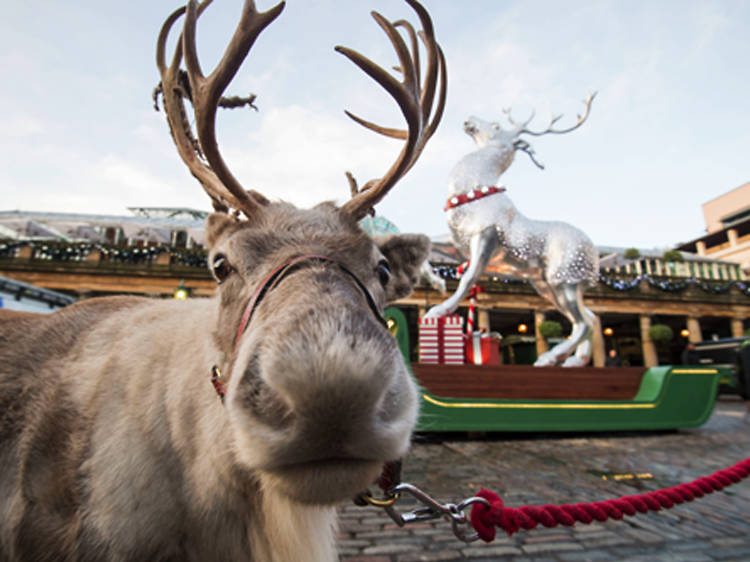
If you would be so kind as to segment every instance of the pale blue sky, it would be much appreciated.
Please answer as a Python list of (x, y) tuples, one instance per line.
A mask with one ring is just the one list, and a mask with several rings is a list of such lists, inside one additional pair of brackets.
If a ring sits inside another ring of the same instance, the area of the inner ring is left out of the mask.
[[(506, 106), (520, 119), (536, 108), (535, 128), (543, 128), (550, 112), (565, 113), (561, 123), (572, 123), (589, 91), (599, 91), (588, 122), (570, 135), (529, 138), (547, 169), (540, 171), (521, 153), (503, 179), (517, 208), (531, 218), (564, 220), (580, 227), (599, 245), (664, 247), (702, 235), (701, 204), (750, 180), (750, 35), (750, 1), (669, 0), (467, 1), (425, 0), (448, 61), (449, 91), (445, 117), (421, 159), (378, 209), (403, 230), (437, 235), (447, 232), (442, 210), (447, 177), (454, 163), (474, 146), (461, 128), (468, 114), (499, 121)], [(208, 199), (177, 156), (161, 114), (153, 112), (150, 93), (158, 80), (154, 62), (154, 45), (159, 26), (176, 5), (162, 0), (40, 2), (7, 3), (0, 25), (0, 144), (0, 210), (37, 210), (123, 214), (128, 206), (184, 206), (209, 209)], [(411, 14), (401, 1), (290, 0), (283, 14), (261, 37), (228, 93), (257, 93), (260, 112), (237, 110), (220, 115), (218, 137), (229, 164), (246, 187), (304, 206), (349, 196), (344, 171), (350, 169), (361, 182), (383, 173), (401, 145), (365, 131), (344, 116), (343, 108), (389, 125), (402, 126), (395, 104), (332, 47), (338, 43), (353, 47), (386, 66), (396, 63), (388, 43), (368, 13), (374, 8), (393, 20)], [(216, 0), (199, 24), (199, 43), (204, 69), (213, 66), (239, 12), (239, 0)]]

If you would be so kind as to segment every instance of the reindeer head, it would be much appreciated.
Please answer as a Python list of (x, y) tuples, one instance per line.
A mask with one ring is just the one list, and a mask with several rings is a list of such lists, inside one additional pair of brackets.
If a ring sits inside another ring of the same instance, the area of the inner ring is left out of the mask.
[(498, 122), (489, 122), (474, 116), (470, 116), (464, 123), (464, 131), (473, 138), (478, 147), (482, 148), (489, 145), (502, 147), (507, 146), (509, 150), (513, 150), (513, 143), (518, 135), (513, 129), (503, 129)]
[[(226, 384), (227, 431), (232, 433), (236, 459), (266, 486), (301, 502), (326, 504), (350, 497), (373, 481), (384, 463), (405, 454), (417, 414), (417, 393), (395, 341), (385, 327), (381, 314), (386, 304), (409, 293), (429, 249), (429, 239), (420, 235), (396, 235), (375, 243), (360, 230), (357, 223), (412, 166), (437, 125), (445, 100), (445, 65), (427, 13), (415, 0), (406, 0), (418, 14), (424, 30), (420, 33), (428, 55), (428, 66), (421, 89), (416, 34), (407, 22), (391, 23), (375, 12), (373, 16), (392, 41), (401, 64), (402, 82), (360, 54), (342, 47), (336, 48), (392, 93), (409, 124), (406, 131), (383, 128), (350, 115), (369, 129), (406, 140), (403, 151), (387, 173), (341, 207), (326, 202), (309, 209), (299, 209), (286, 202), (271, 202), (258, 193), (245, 191), (229, 171), (218, 152), (214, 122), (221, 95), (260, 32), (281, 13), (283, 3), (262, 14), (247, 0), (240, 22), (220, 64), (207, 78), (202, 75), (195, 50), (195, 22), (208, 2), (178, 10), (164, 23), (157, 49), (163, 97), (171, 132), (183, 160), (211, 197), (218, 211), (208, 218), (206, 231), (210, 268), (219, 285), (217, 324), (211, 328), (217, 368)], [(164, 62), (164, 47), (170, 27), (185, 12), (185, 25), (171, 67)], [(184, 56), (198, 139), (190, 133), (183, 100), (188, 95), (179, 66)], [(441, 84), (435, 116), (429, 121), (439, 73)], [(405, 27), (412, 39), (411, 52), (396, 27)]]
[(505, 159), (506, 164), (501, 173), (511, 164), (513, 152), (521, 150), (527, 153), (532, 160), (541, 170), (545, 167), (535, 159), (535, 152), (529, 143), (520, 136), (524, 134), (535, 136), (541, 136), (545, 134), (562, 134), (570, 132), (581, 126), (589, 116), (591, 104), (596, 94), (594, 91), (584, 100), (585, 110), (584, 115), (578, 115), (576, 124), (564, 129), (554, 129), (553, 126), (562, 118), (562, 114), (552, 116), (546, 129), (542, 131), (533, 131), (527, 128), (535, 116), (533, 109), (527, 120), (522, 123), (517, 123), (512, 117), (510, 109), (503, 109), (510, 126), (504, 128), (497, 122), (488, 122), (473, 116), (469, 117), (464, 123), (464, 131), (471, 136), (479, 147), (493, 146), (507, 151), (509, 155)]

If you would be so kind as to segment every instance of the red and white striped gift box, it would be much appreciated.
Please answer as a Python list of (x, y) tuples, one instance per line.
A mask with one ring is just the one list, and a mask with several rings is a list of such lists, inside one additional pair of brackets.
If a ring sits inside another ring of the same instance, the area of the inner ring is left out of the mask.
[(464, 364), (463, 318), (457, 315), (451, 315), (438, 318), (420, 318), (419, 323), (419, 363), (445, 364)]

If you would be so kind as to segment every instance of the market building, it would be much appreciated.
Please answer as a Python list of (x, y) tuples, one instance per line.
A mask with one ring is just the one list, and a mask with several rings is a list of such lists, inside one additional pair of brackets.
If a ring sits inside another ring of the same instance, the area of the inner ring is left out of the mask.
[[(0, 275), (25, 284), (83, 299), (102, 295), (135, 294), (161, 298), (179, 296), (205, 297), (213, 294), (215, 284), (207, 269), (203, 235), (204, 212), (187, 209), (132, 208), (132, 216), (110, 216), (52, 213), (0, 212)], [(750, 327), (750, 283), (744, 262), (729, 261), (712, 252), (690, 253), (681, 245), (679, 253), (652, 250), (600, 247), (600, 282), (585, 293), (586, 305), (599, 316), (599, 324), (595, 337), (594, 365), (603, 365), (605, 350), (615, 349), (626, 365), (679, 364), (680, 353), (688, 341), (742, 336)], [(499, 335), (503, 361), (511, 363), (530, 363), (553, 342), (544, 339), (538, 328), (544, 320), (558, 321), (566, 334), (569, 322), (525, 282), (486, 272), (479, 281), (483, 291), (476, 296), (477, 327)], [(408, 317), (412, 343), (417, 341), (417, 321), (429, 307), (442, 301), (444, 297), (424, 281), (411, 296), (396, 303)], [(430, 260), (436, 272), (446, 280), (448, 292), (456, 289), (457, 268), (463, 259), (450, 243), (435, 239)], [(654, 324), (667, 325), (675, 336), (668, 342), (653, 342), (648, 332)], [(750, 225), (750, 216), (733, 223), (723, 210), (727, 231), (734, 229), (736, 241), (745, 243), (743, 219)], [(458, 313), (466, 315), (469, 302), (464, 302)]]

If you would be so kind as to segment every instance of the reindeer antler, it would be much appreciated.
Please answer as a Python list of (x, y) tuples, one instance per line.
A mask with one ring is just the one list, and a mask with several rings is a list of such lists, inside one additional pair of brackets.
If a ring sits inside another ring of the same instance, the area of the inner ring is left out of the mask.
[(557, 134), (561, 134), (570, 132), (581, 126), (586, 120), (590, 113), (591, 104), (597, 92), (591, 92), (584, 101), (585, 107), (585, 112), (581, 115), (577, 115), (577, 120), (575, 124), (565, 129), (552, 129), (553, 125), (562, 118), (563, 114), (559, 114), (551, 117), (549, 124), (545, 130), (536, 132), (526, 128), (534, 116), (533, 110), (531, 117), (520, 126), (516, 125), (510, 117), (510, 111), (504, 110), (510, 123), (517, 127), (519, 135), (523, 133), (535, 136), (540, 136), (548, 133)]
[[(405, 140), (405, 144), (395, 162), (382, 178), (370, 181), (342, 206), (342, 210), (360, 219), (389, 192), (395, 184), (415, 163), (441, 119), (445, 104), (447, 83), (445, 58), (435, 39), (433, 25), (428, 13), (416, 0), (406, 0), (418, 15), (423, 29), (418, 34), (425, 46), (428, 62), (423, 85), (420, 90), (420, 73), (419, 52), (414, 29), (409, 22), (402, 20), (390, 22), (376, 12), (372, 12), (372, 16), (388, 36), (397, 54), (400, 65), (398, 70), (404, 78), (400, 82), (387, 71), (359, 53), (345, 47), (337, 46), (336, 50), (346, 56), (385, 89), (397, 102), (407, 122), (407, 130), (382, 127), (346, 111), (347, 115), (358, 123), (371, 130), (389, 137)], [(398, 31), (397, 27), (404, 27), (411, 38), (411, 53)], [(440, 82), (437, 106), (430, 121), (437, 84), (439, 74)], [(350, 187), (353, 180), (350, 176)]]
[[(240, 21), (220, 62), (208, 77), (204, 76), (197, 55), (195, 37), (197, 19), (212, 0), (205, 0), (198, 6), (195, 0), (189, 0), (187, 7), (179, 8), (169, 16), (163, 25), (157, 42), (156, 61), (161, 77), (161, 88), (164, 106), (171, 133), (180, 155), (193, 175), (197, 178), (213, 201), (216, 210), (225, 210), (230, 206), (248, 216), (263, 205), (263, 198), (246, 192), (229, 170), (219, 151), (215, 130), (216, 112), (224, 91), (237, 72), (259, 34), (280, 14), (284, 7), (283, 1), (266, 12), (257, 12), (253, 0), (245, 0)], [(166, 42), (172, 26), (185, 13), (185, 20), (182, 33), (178, 41), (171, 65), (167, 66), (165, 60)], [(186, 96), (192, 103), (195, 115), (197, 138), (192, 133), (183, 101)], [(184, 57), (187, 73), (179, 68)], [(189, 84), (189, 92), (185, 91), (185, 74)], [(245, 100), (252, 104), (253, 96)]]

